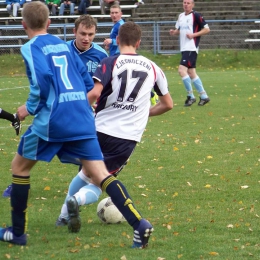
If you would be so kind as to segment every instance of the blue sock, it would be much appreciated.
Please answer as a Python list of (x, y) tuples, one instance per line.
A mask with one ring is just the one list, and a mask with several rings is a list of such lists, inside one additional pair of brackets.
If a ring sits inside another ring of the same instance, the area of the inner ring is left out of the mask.
[(183, 83), (188, 94), (188, 96), (192, 97), (190, 98), (195, 98), (195, 95), (194, 97), (192, 86), (190, 77), (187, 75), (188, 76), (184, 76), (182, 79)]
[(74, 177), (69, 186), (69, 188), (67, 196), (65, 200), (65, 204), (66, 203), (66, 199), (70, 196), (72, 196), (77, 193), (80, 189), (88, 184), (89, 184), (89, 178), (85, 176), (81, 169), (81, 171)]
[(202, 82), (198, 76), (197, 77), (192, 80), (192, 81), (194, 85), (194, 86), (202, 99), (208, 98), (208, 97), (205, 90), (204, 89)]
[(74, 195), (76, 198), (79, 205), (86, 205), (91, 204), (97, 202), (102, 192), (102, 190), (94, 184), (91, 183), (83, 187), (79, 190), (79, 192)]
[(123, 184), (112, 175), (110, 175), (101, 182), (102, 191), (103, 190), (107, 191), (106, 192), (111, 198), (114, 204), (122, 214), (131, 226), (135, 229), (139, 224), (142, 217), (135, 207), (126, 189)]

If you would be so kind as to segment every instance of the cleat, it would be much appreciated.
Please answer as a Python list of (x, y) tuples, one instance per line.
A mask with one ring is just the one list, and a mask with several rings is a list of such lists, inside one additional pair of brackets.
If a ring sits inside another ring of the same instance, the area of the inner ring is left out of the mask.
[(76, 233), (80, 231), (81, 225), (81, 220), (79, 214), (79, 207), (76, 198), (73, 196), (72, 196), (68, 198), (66, 203), (68, 211), (68, 228), (69, 232)]
[(7, 227), (9, 228), (0, 228), (0, 241), (7, 242), (12, 243), (10, 244), (22, 245), (26, 245), (27, 241), (27, 237), (26, 234), (24, 234), (18, 237), (13, 234), (12, 227)]
[(187, 96), (187, 100), (186, 98), (184, 106), (190, 106), (194, 103), (196, 102), (196, 98), (192, 98), (189, 96)]
[(11, 196), (12, 186), (13, 185), (9, 185), (4, 191), (2, 195), (4, 197), (10, 197)]
[(148, 245), (148, 241), (151, 235), (154, 230), (152, 226), (148, 220), (143, 219), (142, 218), (137, 229), (135, 230), (134, 231), (134, 235), (132, 248), (138, 248), (142, 249), (147, 247)]
[(14, 114), (14, 122), (13, 120), (12, 125), (16, 132), (16, 135), (19, 135), (21, 131), (22, 126), (20, 121), (17, 115), (18, 114)]
[(210, 101), (210, 100), (209, 96), (208, 98), (202, 99), (200, 97), (200, 100), (198, 104), (199, 106), (203, 106)]
[(57, 227), (61, 226), (65, 226), (68, 225), (68, 219), (60, 217), (56, 220), (55, 226)]

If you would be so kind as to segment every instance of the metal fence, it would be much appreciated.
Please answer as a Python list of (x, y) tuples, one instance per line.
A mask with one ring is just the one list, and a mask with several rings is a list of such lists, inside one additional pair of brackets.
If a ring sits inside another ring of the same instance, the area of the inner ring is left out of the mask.
[[(260, 25), (259, 20), (250, 19), (252, 20), (209, 20), (207, 21), (211, 30), (209, 34), (202, 37), (200, 44), (200, 49), (260, 49)], [(176, 21), (167, 21), (157, 22), (138, 22), (142, 29), (142, 36), (141, 49), (151, 51), (155, 54), (159, 53), (170, 54), (179, 52), (179, 41), (178, 36), (169, 36), (169, 30), (174, 27)], [(19, 53), (21, 46), (28, 41), (28, 39), (21, 25), (4, 25), (0, 27), (0, 54), (13, 53)], [(74, 25), (72, 22), (67, 24), (51, 24), (48, 30), (49, 33), (56, 35), (66, 41), (74, 38), (73, 29)], [(104, 40), (104, 38), (109, 37), (109, 33), (113, 24), (111, 23), (98, 23), (98, 31), (96, 35), (95, 42), (101, 45)]]

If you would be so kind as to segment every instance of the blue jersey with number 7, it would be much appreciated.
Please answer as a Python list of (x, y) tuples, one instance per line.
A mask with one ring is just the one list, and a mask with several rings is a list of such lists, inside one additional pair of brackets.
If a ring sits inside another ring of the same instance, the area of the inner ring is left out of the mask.
[(21, 48), (21, 53), (25, 62), (26, 70), (30, 85), (30, 89), (29, 96), (26, 102), (26, 108), (30, 115), (34, 115), (34, 119), (32, 125), (32, 131), (41, 138), (47, 141), (62, 142), (96, 137), (94, 120), (92, 110), (87, 100), (86, 93), (93, 88), (93, 81), (82, 62), (76, 53), (74, 53), (66, 43), (57, 37), (49, 34), (35, 36)]

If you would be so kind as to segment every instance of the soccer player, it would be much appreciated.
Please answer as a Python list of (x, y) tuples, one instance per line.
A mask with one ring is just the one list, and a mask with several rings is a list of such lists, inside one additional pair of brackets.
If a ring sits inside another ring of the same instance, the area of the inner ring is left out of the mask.
[[(134, 230), (134, 234), (138, 234), (140, 241), (140, 247), (145, 247), (148, 242), (149, 236), (153, 229), (151, 224), (141, 216), (132, 201), (124, 185), (113, 176), (109, 174), (105, 166), (101, 150), (97, 138), (94, 119), (91, 107), (86, 95), (93, 87), (93, 81), (78, 55), (71, 51), (68, 45), (59, 38), (47, 33), (47, 29), (50, 23), (48, 7), (40, 1), (32, 1), (24, 5), (22, 13), (22, 24), (30, 40), (20, 48), (25, 63), (27, 75), (30, 83), (29, 96), (25, 104), (18, 108), (17, 115), (22, 122), (27, 115), (34, 115), (34, 120), (22, 137), (16, 154), (12, 162), (12, 183), (11, 204), (12, 226), (7, 228), (0, 228), (0, 240), (9, 243), (23, 245), (27, 243), (26, 229), (28, 225), (27, 206), (30, 188), (30, 171), (39, 160), (50, 162), (56, 154), (61, 162), (82, 164), (94, 184), (100, 187), (106, 192)], [(79, 220), (77, 216), (78, 208), (73, 196), (68, 202), (70, 216), (69, 223), (72, 229), (76, 227)]]
[[(97, 44), (93, 42), (97, 29), (97, 25), (95, 20), (92, 16), (88, 15), (82, 15), (76, 19), (75, 23), (75, 27), (73, 31), (75, 35), (75, 39), (67, 42), (73, 51), (81, 58), (82, 62), (86, 65), (88, 73), (92, 77), (98, 65), (102, 59), (108, 56), (106, 51), (101, 47)], [(11, 192), (12, 188), (12, 185), (10, 185), (3, 191), (3, 197), (10, 197)]]
[[(88, 97), (91, 103), (97, 99), (96, 116), (95, 120), (98, 138), (104, 158), (106, 166), (111, 175), (117, 176), (122, 169), (133, 152), (137, 143), (140, 142), (142, 135), (147, 123), (149, 116), (155, 116), (160, 115), (172, 109), (173, 103), (170, 95), (168, 89), (167, 79), (161, 69), (154, 63), (143, 56), (137, 54), (135, 50), (139, 47), (141, 40), (141, 30), (139, 26), (132, 22), (127, 22), (121, 26), (117, 40), (120, 50), (120, 55), (103, 59), (97, 69), (93, 76), (95, 83), (94, 89), (88, 93)], [(70, 200), (72, 195), (76, 200), (78, 205), (90, 204), (96, 202), (101, 193), (97, 186), (91, 183), (87, 176), (87, 170), (83, 167), (82, 171), (74, 178), (69, 187), (67, 200)], [(67, 224), (70, 214), (68, 202), (63, 205), (61, 213), (55, 225), (63, 225)], [(153, 87), (156, 91), (160, 100), (155, 106), (150, 107), (150, 92)], [(133, 247), (142, 247), (140, 237), (140, 233), (135, 233)]]
[(105, 39), (104, 41), (104, 45), (106, 50), (109, 50), (109, 56), (113, 56), (114, 55), (119, 54), (119, 51), (116, 39), (118, 35), (119, 29), (122, 24), (124, 24), (124, 20), (122, 18), (122, 11), (120, 6), (116, 4), (115, 4), (110, 7), (110, 16), (114, 24), (111, 30), (110, 34), (110, 38)]
[(76, 19), (75, 23), (75, 27), (73, 30), (75, 37), (75, 39), (67, 42), (71, 47), (73, 51), (77, 53), (87, 68), (88, 73), (92, 76), (101, 60), (108, 56), (107, 52), (101, 47), (97, 44), (93, 42), (97, 29), (97, 24), (95, 20), (92, 16), (85, 14)]
[(12, 125), (16, 132), (16, 136), (17, 134), (18, 136), (21, 131), (21, 128), (22, 126), (18, 117), (16, 114), (12, 114), (6, 111), (1, 108), (0, 109), (0, 118), (10, 121), (12, 124)]
[(210, 32), (209, 26), (205, 21), (201, 14), (193, 11), (194, 4), (194, 0), (183, 0), (183, 6), (184, 12), (179, 15), (176, 25), (175, 24), (176, 30), (170, 29), (170, 35), (180, 35), (180, 48), (182, 56), (179, 67), (178, 72), (182, 79), (184, 85), (187, 92), (187, 98), (185, 102), (184, 106), (190, 106), (197, 101), (193, 93), (192, 82), (200, 96), (200, 100), (198, 103), (199, 106), (202, 106), (209, 102), (210, 100), (204, 88), (201, 80), (196, 72), (196, 63), (199, 47), (200, 37)]

